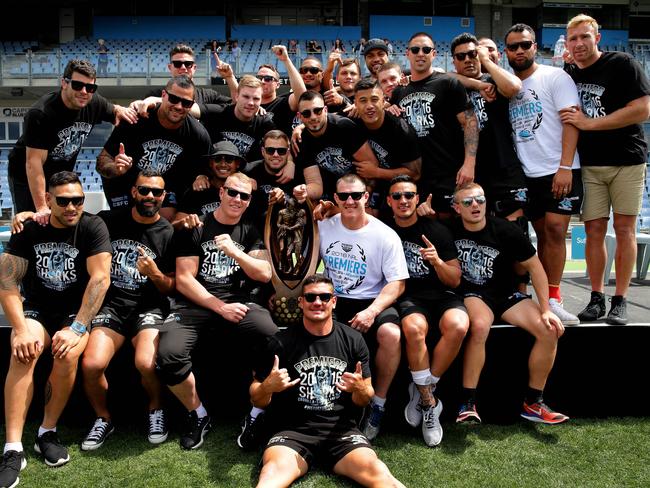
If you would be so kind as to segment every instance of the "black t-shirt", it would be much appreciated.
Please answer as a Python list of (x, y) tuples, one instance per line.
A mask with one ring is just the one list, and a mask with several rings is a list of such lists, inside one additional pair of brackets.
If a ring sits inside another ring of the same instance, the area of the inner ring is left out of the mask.
[(138, 247), (142, 248), (148, 256), (152, 258), (162, 273), (174, 272), (175, 266), (171, 245), (173, 234), (173, 229), (170, 223), (162, 217), (156, 222), (152, 224), (142, 224), (135, 221), (131, 214), (131, 208), (123, 208), (113, 211), (104, 211), (99, 213), (99, 217), (103, 219), (109, 231), (112, 249), (111, 274), (111, 284), (105, 302), (116, 303), (130, 307), (151, 308), (160, 307), (165, 299), (148, 277), (141, 275), (137, 268), (137, 261), (140, 255)]
[(235, 105), (223, 106), (209, 104), (201, 115), (201, 119), (208, 130), (213, 143), (225, 140), (232, 142), (238, 148), (240, 155), (249, 161), (261, 159), (261, 142), (263, 137), (267, 132), (276, 128), (271, 114), (256, 115), (249, 121), (241, 121), (235, 115)]
[(265, 249), (259, 233), (253, 224), (246, 220), (241, 220), (238, 224), (232, 225), (221, 224), (215, 220), (214, 214), (210, 213), (200, 218), (204, 225), (188, 231), (177, 232), (176, 257), (198, 256), (199, 260), (196, 279), (211, 294), (226, 302), (247, 302), (251, 299), (241, 292), (249, 279), (236, 261), (218, 250), (214, 241), (215, 236), (228, 233), (237, 247), (247, 254), (251, 251)]
[(61, 97), (61, 92), (57, 91), (44, 95), (31, 107), (25, 116), (23, 131), (9, 155), (9, 175), (14, 181), (27, 183), (26, 168), (26, 147), (47, 150), (48, 155), (43, 168), (46, 184), (52, 174), (61, 171), (73, 171), (78, 154), (86, 138), (90, 133), (94, 125), (103, 121), (115, 122), (114, 105), (96, 92), (89, 103), (80, 110), (71, 110), (65, 106)]
[(45, 310), (55, 314), (74, 313), (78, 310), (89, 279), (86, 263), (87, 258), (103, 252), (112, 253), (108, 230), (102, 219), (97, 216), (84, 213), (75, 227), (60, 229), (48, 224), (45, 228), (31, 220), (26, 222), (22, 232), (12, 235), (6, 247), (5, 252), (28, 260), (28, 269), (22, 281), (25, 300)]
[(271, 119), (278, 129), (283, 131), (288, 137), (291, 137), (294, 126), (294, 120), (297, 115), (297, 111), (292, 110), (289, 103), (290, 94), (286, 94), (281, 96), (277, 96), (273, 101), (261, 105), (271, 117)]
[(291, 327), (280, 331), (269, 339), (265, 354), (260, 355), (254, 368), (256, 380), (263, 381), (269, 374), (274, 361), (274, 355), (278, 355), (280, 368), (286, 368), (291, 379), (302, 379), (299, 384), (282, 392), (273, 395), (269, 410), (277, 430), (290, 429), (300, 431), (319, 431), (324, 434), (333, 431), (345, 431), (355, 427), (358, 410), (352, 401), (352, 395), (337, 389), (336, 384), (345, 372), (354, 372), (358, 361), (362, 363), (362, 373), (364, 378), (370, 377), (369, 351), (360, 332), (334, 321), (332, 332), (325, 336), (313, 336), (302, 326)]
[(348, 119), (332, 114), (328, 114), (326, 131), (319, 137), (315, 137), (307, 130), (303, 130), (300, 151), (295, 159), (296, 171), (302, 171), (306, 168), (318, 165), (323, 182), (324, 197), (330, 197), (335, 190), (335, 185), (338, 178), (354, 171), (353, 156), (366, 141), (365, 135), (355, 123)]
[(191, 116), (187, 116), (178, 129), (167, 129), (160, 124), (157, 114), (159, 107), (151, 110), (148, 118), (140, 118), (136, 124), (120, 124), (113, 132), (103, 147), (113, 158), (119, 153), (119, 144), (123, 143), (125, 147), (125, 154), (133, 158), (133, 165), (124, 175), (113, 178), (103, 178), (104, 192), (111, 207), (129, 206), (130, 190), (141, 170), (148, 169), (156, 170), (164, 177), (168, 200), (172, 206), (176, 203), (176, 199), (188, 189), (197, 175), (201, 173), (205, 166), (205, 155), (209, 153), (211, 144), (209, 136), (205, 128)]
[(200, 191), (196, 191), (191, 188), (187, 190), (180, 200), (177, 211), (189, 214), (205, 215), (210, 213), (217, 209), (220, 205), (220, 193), (219, 189), (211, 186), (208, 189)]
[(436, 300), (442, 298), (450, 288), (442, 283), (432, 265), (421, 257), (420, 250), (426, 246), (422, 239), (422, 235), (426, 236), (436, 249), (440, 258), (446, 262), (457, 258), (457, 252), (452, 235), (449, 229), (441, 223), (420, 217), (414, 225), (407, 227), (399, 227), (392, 218), (386, 222), (393, 228), (401, 239), (410, 277), (406, 281), (406, 288), (403, 298), (411, 297), (423, 300)]
[[(631, 101), (650, 94), (650, 83), (643, 69), (630, 54), (618, 52), (603, 52), (599, 59), (591, 66), (581, 69), (574, 65), (568, 65), (564, 68), (571, 76), (576, 84), (580, 97), (582, 109), (586, 116), (590, 118), (604, 117), (624, 107)], [(621, 166), (645, 164), (647, 156), (647, 142), (644, 137), (642, 124), (638, 123), (616, 129), (593, 131), (580, 131), (578, 149), (581, 166)]]
[(503, 300), (515, 291), (513, 275), (513, 263), (522, 262), (534, 256), (536, 252), (534, 247), (516, 224), (500, 218), (488, 216), (486, 225), (482, 230), (474, 232), (466, 230), (459, 218), (450, 224), (457, 251), (457, 257), (461, 264), (462, 274), (461, 290), (465, 293), (476, 293), (480, 295), (490, 297), (497, 301)]
[(449, 75), (435, 72), (426, 78), (418, 81), (411, 81), (408, 85), (396, 87), (392, 94), (391, 103), (396, 104), (405, 111), (403, 115), (415, 131), (419, 139), (422, 156), (422, 181), (430, 182), (438, 177), (455, 175), (464, 162), (464, 141), (463, 130), (457, 118), (458, 114), (471, 107), (466, 91), (457, 79)]

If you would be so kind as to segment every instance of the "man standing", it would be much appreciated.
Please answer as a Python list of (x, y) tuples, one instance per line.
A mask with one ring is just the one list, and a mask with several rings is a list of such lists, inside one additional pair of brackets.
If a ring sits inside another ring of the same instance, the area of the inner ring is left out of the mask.
[[(543, 401), (543, 391), (554, 362), (558, 340), (564, 331), (561, 321), (550, 309), (548, 302), (546, 275), (531, 243), (518, 226), (503, 219), (486, 216), (486, 198), (482, 188), (477, 183), (469, 183), (462, 186), (455, 192), (454, 207), (460, 218), (451, 225), (462, 273), (461, 290), (470, 320), (470, 335), (465, 347), (463, 366), (463, 401), (456, 422), (482, 422), (476, 410), (476, 390), (485, 360), (485, 342), (495, 319), (502, 319), (515, 326), (520, 327), (534, 336), (535, 341), (528, 360), (529, 374), (528, 387), (521, 413), (522, 417), (533, 422), (555, 424), (567, 421), (568, 417), (549, 408)], [(513, 264), (517, 262), (529, 273), (540, 305), (524, 294), (517, 291), (514, 282)]]
[(391, 103), (398, 105), (418, 135), (422, 157), (422, 172), (420, 188), (421, 195), (433, 194), (432, 205), (433, 209), (443, 216), (450, 216), (454, 188), (458, 185), (474, 179), (478, 138), (477, 120), (464, 88), (458, 80), (448, 75), (436, 72), (432, 65), (435, 54), (434, 42), (429, 34), (421, 32), (413, 35), (408, 42), (407, 56), (411, 70), (411, 81), (408, 85), (396, 87), (392, 94)]
[(523, 165), (529, 196), (529, 202), (525, 212), (535, 229), (538, 240), (538, 253), (549, 280), (549, 294), (551, 311), (561, 319), (564, 325), (579, 325), (579, 318), (563, 309), (560, 285), (566, 259), (566, 236), (571, 215), (579, 213), (582, 202), (583, 190), (578, 156), (576, 150), (579, 130), (574, 126), (561, 121), (561, 111), (572, 110), (579, 102), (578, 93), (572, 80), (564, 71), (549, 66), (539, 65), (535, 62), (536, 51), (535, 34), (530, 25), (516, 24), (509, 29), (505, 38), (508, 61), (515, 74), (522, 82), (522, 88), (519, 93), (510, 99), (510, 120), (518, 156)]
[(142, 384), (149, 398), (148, 441), (153, 444), (163, 443), (167, 437), (167, 423), (162, 407), (160, 382), (155, 371), (156, 352), (159, 332), (168, 308), (167, 296), (175, 289), (171, 243), (173, 228), (159, 213), (165, 194), (165, 182), (160, 175), (150, 170), (140, 172), (131, 190), (134, 206), (100, 213), (108, 228), (112, 245), (111, 284), (104, 305), (92, 322), (92, 328), (82, 361), (84, 386), (88, 399), (96, 414), (96, 420), (81, 444), (81, 449), (86, 451), (100, 448), (114, 429), (107, 403), (108, 383), (105, 372), (114, 355), (122, 346), (127, 339), (131, 340), (135, 353), (135, 365), (141, 375)]
[[(110, 282), (111, 247), (106, 227), (100, 218), (83, 212), (84, 194), (77, 173), (65, 172), (55, 173), (50, 179), (45, 199), (51, 211), (48, 224), (44, 227), (33, 221), (26, 222), (23, 231), (13, 235), (0, 259), (0, 303), (12, 328), (10, 364), (5, 383), (5, 410), (6, 442), (0, 467), (0, 486), (16, 486), (20, 470), (27, 466), (21, 440), (26, 417), (33, 393), (33, 377), (35, 366), (44, 350), (52, 350), (53, 366), (45, 388), (45, 413), (36, 438), (34, 449), (43, 456), (47, 466), (61, 466), (69, 461), (69, 454), (58, 438), (56, 424), (67, 402), (75, 381), (78, 360), (88, 341), (87, 328), (99, 309)], [(22, 284), (24, 300), (19, 291)]]
[(365, 435), (371, 440), (378, 434), (388, 391), (399, 365), (401, 353), (399, 318), (397, 311), (392, 305), (404, 290), (404, 282), (409, 275), (400, 239), (396, 233), (377, 219), (366, 213), (365, 209), (369, 196), (364, 181), (354, 173), (340, 177), (336, 184), (334, 200), (340, 210), (339, 214), (318, 223), (320, 238), (320, 253), (324, 263), (326, 275), (332, 279), (337, 297), (336, 319), (363, 333), (372, 350), (376, 351), (374, 362), (376, 372), (375, 393), (369, 406), (363, 429)]
[(229, 177), (220, 189), (221, 205), (213, 212), (201, 218), (202, 225), (180, 234), (176, 259), (176, 287), (181, 296), (177, 297), (170, 314), (164, 322), (160, 338), (157, 363), (162, 380), (188, 411), (188, 426), (179, 441), (183, 449), (198, 449), (210, 427), (210, 418), (197, 393), (195, 377), (192, 370), (192, 353), (207, 328), (218, 330), (225, 343), (240, 348), (243, 360), (252, 365), (252, 358), (259, 353), (266, 338), (278, 331), (268, 311), (249, 300), (246, 292), (249, 282), (270, 282), (271, 269), (261, 237), (253, 225), (241, 217), (251, 200), (252, 184), (250, 178), (241, 173), (236, 173)]
[(165, 177), (168, 182), (166, 198), (160, 215), (172, 221), (178, 199), (190, 186), (195, 178), (201, 171), (201, 161), (210, 148), (210, 138), (206, 130), (192, 117), (187, 116), (193, 104), (195, 89), (193, 82), (187, 76), (180, 76), (169, 80), (163, 93), (162, 103), (150, 111), (150, 116), (139, 119), (137, 124), (120, 126), (111, 135), (97, 159), (97, 170), (102, 176), (105, 194), (111, 209), (130, 205), (130, 197), (133, 185), (138, 174), (143, 170), (153, 170)]
[[(400, 237), (409, 272), (405, 292), (398, 302), (402, 327), (405, 339), (408, 362), (413, 382), (409, 387), (410, 400), (405, 409), (406, 422), (413, 427), (422, 426), (422, 433), (426, 444), (432, 447), (441, 443), (443, 432), (439, 419), (442, 411), (442, 402), (434, 396), (437, 383), (457, 356), (469, 327), (469, 319), (463, 301), (451, 290), (460, 284), (461, 272), (452, 235), (445, 226), (434, 220), (418, 217), (416, 210), (419, 200), (415, 183), (407, 175), (401, 175), (391, 181), (387, 199), (393, 213), (392, 227)], [(433, 326), (439, 328), (439, 339), (430, 360), (426, 340)]]
[(596, 20), (584, 14), (572, 18), (567, 25), (567, 48), (574, 61), (565, 68), (576, 83), (580, 99), (580, 109), (562, 112), (562, 121), (573, 125), (581, 130), (578, 142), (585, 196), (582, 214), (587, 237), (586, 248), (586, 261), (592, 289), (590, 302), (578, 316), (581, 321), (594, 321), (606, 314), (604, 290), (604, 271), (607, 258), (604, 244), (610, 210), (613, 214), (616, 237), (616, 291), (611, 300), (611, 308), (605, 322), (620, 325), (627, 323), (626, 296), (636, 258), (636, 218), (641, 208), (644, 188), (647, 145), (641, 124), (650, 117), (650, 83), (642, 68), (632, 56), (618, 52), (601, 52), (598, 47), (600, 36)]
[(401, 483), (393, 477), (386, 465), (378, 459), (367, 438), (356, 427), (355, 410), (368, 404), (373, 395), (370, 374), (368, 349), (360, 334), (333, 319), (333, 310), (337, 302), (332, 281), (319, 275), (311, 275), (305, 279), (299, 305), (303, 312), (303, 326), (292, 327), (280, 332), (270, 339), (266, 351), (257, 362), (254, 379), (250, 388), (251, 400), (255, 407), (269, 410), (272, 415), (276, 414), (275, 430), (264, 451), (258, 487), (285, 487), (306, 474), (313, 463), (319, 460), (332, 467), (334, 473), (350, 478), (363, 486), (402, 487)]
[(26, 113), (23, 133), (18, 139), (14, 148), (9, 155), (9, 186), (13, 199), (15, 212), (35, 211), (34, 220), (44, 225), (48, 222), (50, 210), (46, 202), (46, 183), (53, 174), (60, 171), (73, 171), (78, 153), (95, 124), (105, 121), (117, 124), (121, 119), (133, 124), (138, 120), (135, 111), (111, 103), (101, 96), (95, 93), (97, 89), (95, 68), (88, 61), (76, 60), (68, 61), (63, 74), (60, 91), (45, 95)]

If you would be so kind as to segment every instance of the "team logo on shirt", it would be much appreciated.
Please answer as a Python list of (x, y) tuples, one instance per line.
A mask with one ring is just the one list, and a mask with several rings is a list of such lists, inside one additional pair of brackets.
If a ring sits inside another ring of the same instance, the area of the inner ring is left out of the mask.
[(510, 99), (509, 106), (509, 116), (516, 142), (524, 143), (534, 141), (536, 131), (540, 126), (543, 120), (543, 105), (536, 92), (530, 88), (519, 92), (515, 97)]
[(57, 133), (59, 142), (55, 148), (51, 151), (50, 156), (53, 160), (70, 160), (78, 153), (84, 141), (93, 128), (92, 124), (85, 122), (76, 122), (71, 126), (63, 129)]
[(78, 249), (64, 242), (48, 242), (34, 245), (34, 249), (36, 260), (36, 274), (46, 288), (57, 291), (62, 291), (77, 282), (78, 278), (75, 263), (75, 259), (79, 253)]
[(580, 97), (582, 110), (588, 118), (597, 118), (606, 116), (605, 108), (603, 107), (601, 98), (606, 88), (599, 85), (586, 83), (578, 83), (576, 86)]
[(298, 389), (298, 402), (302, 404), (305, 410), (325, 411), (329, 411), (333, 410), (336, 400), (341, 396), (341, 391), (336, 387), (347, 367), (347, 362), (335, 357), (323, 356), (312, 356), (297, 362), (294, 366), (300, 377), (300, 381)]
[(469, 90), (468, 93), (470, 97), (478, 123), (478, 128), (480, 132), (484, 128), (488, 121), (488, 115), (485, 106), (486, 101), (482, 96), (480, 92), (475, 90)]
[(431, 129), (435, 128), (435, 119), (432, 110), (432, 103), (436, 96), (435, 94), (427, 92), (418, 92), (407, 95), (399, 103), (400, 107), (404, 110), (404, 113), (409, 123), (414, 129), (419, 137), (425, 137), (429, 135)]
[[(228, 256), (222, 251), (218, 249), (213, 239), (202, 243), (201, 245), (204, 255), (200, 271), (200, 275), (205, 282), (215, 284), (226, 284), (230, 281), (230, 277), (238, 271), (240, 267), (236, 260)], [(233, 241), (234, 245), (239, 249), (243, 251), (245, 246)]]
[(141, 243), (130, 239), (118, 239), (111, 242), (112, 248), (111, 273), (111, 284), (120, 289), (133, 291), (138, 289), (147, 282), (147, 277), (141, 274), (137, 267), (137, 262), (140, 255), (138, 247), (143, 249), (146, 255), (155, 260), (157, 256), (153, 251)]
[(183, 151), (182, 147), (170, 141), (161, 139), (154, 139), (143, 143), (142, 145), (144, 152), (137, 165), (140, 170), (153, 170), (163, 175), (172, 168), (177, 158)]
[(315, 161), (318, 166), (337, 176), (341, 176), (351, 171), (354, 164), (343, 155), (343, 151), (341, 147), (326, 147), (317, 154), (315, 158)]
[(328, 275), (334, 284), (336, 294), (348, 294), (353, 290), (359, 287), (365, 279), (367, 270), (367, 257), (365, 252), (362, 247), (357, 244), (342, 243), (341, 241), (335, 241), (329, 245), (325, 252), (324, 260)]
[(239, 132), (228, 131), (224, 131), (220, 133), (225, 139), (231, 142), (238, 148), (239, 152), (242, 157), (246, 157), (251, 149), (256, 139), (249, 135)]
[(473, 284), (482, 285), (488, 282), (493, 276), (494, 261), (500, 253), (498, 250), (488, 246), (477, 245), (473, 240), (465, 239), (459, 239), (455, 241), (458, 254), (458, 258), (461, 264), (462, 275), (464, 279)]
[(406, 260), (410, 278), (421, 278), (429, 275), (429, 269), (425, 264), (420, 253), (422, 247), (417, 244), (406, 241), (402, 241), (402, 245)]

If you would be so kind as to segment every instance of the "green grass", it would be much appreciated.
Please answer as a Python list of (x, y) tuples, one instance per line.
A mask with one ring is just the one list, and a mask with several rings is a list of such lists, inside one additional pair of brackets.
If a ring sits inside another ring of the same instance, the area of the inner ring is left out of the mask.
[[(613, 418), (605, 420), (579, 419), (560, 426), (543, 426), (522, 422), (507, 426), (485, 425), (470, 428), (444, 424), (445, 437), (441, 446), (434, 449), (426, 448), (417, 433), (406, 428), (398, 433), (394, 430), (379, 437), (376, 443), (377, 452), (397, 477), (408, 487), (633, 487), (650, 487), (650, 418)], [(26, 442), (29, 467), (22, 473), (20, 487), (33, 487), (236, 487), (255, 486), (259, 454), (239, 452), (234, 443), (237, 429), (230, 425), (219, 425), (211, 432), (200, 450), (191, 452), (181, 451), (175, 436), (159, 447), (149, 446), (142, 432), (118, 428), (102, 449), (88, 453), (79, 451), (78, 443), (85, 431), (60, 428), (61, 438), (70, 448), (71, 462), (62, 468), (47, 468)], [(293, 486), (327, 488), (355, 486), (337, 477), (315, 469)], [(37, 425), (29, 424), (25, 438), (30, 439)]]

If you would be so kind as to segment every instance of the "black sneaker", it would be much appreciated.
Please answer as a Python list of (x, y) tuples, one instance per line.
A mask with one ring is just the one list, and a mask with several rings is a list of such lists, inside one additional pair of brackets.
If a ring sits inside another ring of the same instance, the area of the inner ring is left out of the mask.
[(2, 456), (2, 460), (0, 464), (0, 487), (5, 488), (13, 488), (19, 484), (19, 477), (20, 471), (24, 469), (27, 464), (24, 453), (13, 450), (9, 450)]
[(625, 297), (618, 295), (611, 297), (611, 308), (608, 314), (606, 319), (606, 323), (612, 325), (624, 325), (628, 323), (627, 309), (626, 305), (626, 301)]
[(168, 431), (165, 413), (163, 409), (150, 410), (149, 415), (148, 441), (153, 444), (159, 444), (165, 442), (168, 436)]
[(94, 424), (81, 444), (81, 450), (87, 451), (99, 449), (104, 443), (110, 434), (111, 435), (114, 431), (114, 427), (111, 421), (99, 416), (95, 421)]
[(578, 314), (578, 318), (582, 321), (587, 322), (591, 321), (595, 321), (605, 316), (606, 310), (605, 297), (603, 293), (597, 292), (592, 291), (590, 301), (586, 307)]
[(261, 412), (254, 419), (248, 413), (241, 423), (241, 432), (237, 438), (237, 444), (241, 449), (248, 450), (256, 449), (260, 444), (263, 431), (263, 426), (265, 419), (265, 413)]
[(180, 442), (182, 448), (190, 450), (197, 449), (203, 444), (204, 438), (210, 428), (210, 422), (211, 420), (209, 415), (199, 418), (196, 411), (191, 411), (188, 416), (187, 423), (187, 430), (181, 435)]
[(57, 467), (66, 464), (70, 459), (67, 449), (62, 445), (55, 431), (47, 431), (41, 437), (37, 436), (34, 448), (36, 452), (43, 455), (46, 464), (51, 467)]

